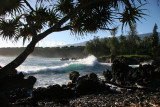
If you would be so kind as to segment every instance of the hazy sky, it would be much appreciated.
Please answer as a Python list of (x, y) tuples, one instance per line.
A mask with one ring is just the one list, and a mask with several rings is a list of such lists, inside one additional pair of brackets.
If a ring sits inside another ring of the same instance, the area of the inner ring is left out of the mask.
[[(89, 34), (86, 36), (84, 36), (72, 35), (70, 31), (65, 31), (63, 32), (53, 33), (49, 35), (44, 39), (37, 44), (37, 46), (50, 47), (56, 46), (59, 45), (72, 44), (81, 42), (86, 41), (93, 39), (94, 36), (99, 36), (101, 38), (105, 37), (110, 36), (110, 32), (108, 31), (100, 31), (97, 33), (93, 34)], [(160, 32), (160, 6), (157, 6), (157, 0), (148, 0), (149, 2), (149, 4), (145, 5), (144, 8), (149, 10), (145, 11), (145, 13), (149, 15), (144, 17), (146, 18), (145, 19), (141, 19), (141, 22), (137, 22), (137, 32), (140, 34), (147, 33), (151, 33), (156, 22), (158, 26), (158, 32)], [(14, 43), (16, 42), (10, 41), (4, 41), (0, 36), (0, 47), (22, 47), (23, 45), (22, 40), (19, 40), (21, 41)], [(121, 23), (117, 22), (117, 25), (119, 25), (119, 29), (117, 35), (118, 37), (121, 33)], [(123, 31), (125, 35), (129, 31), (127, 27), (123, 29)], [(25, 46), (29, 43), (25, 42), (27, 43), (23, 46)]]

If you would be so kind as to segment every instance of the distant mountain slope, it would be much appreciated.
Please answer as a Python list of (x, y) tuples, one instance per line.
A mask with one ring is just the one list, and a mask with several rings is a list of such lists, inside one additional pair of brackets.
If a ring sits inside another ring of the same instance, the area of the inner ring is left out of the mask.
[[(137, 35), (139, 36), (141, 40), (144, 40), (145, 37), (148, 37), (152, 35), (152, 33), (147, 33), (143, 34), (141, 34)], [(160, 32), (158, 32), (159, 40), (160, 38)], [(120, 36), (117, 36), (118, 40)], [(128, 35), (124, 35), (127, 37), (128, 37)]]
[[(146, 33), (144, 34), (140, 34), (139, 37), (143, 40), (147, 35), (147, 37), (153, 34), (151, 33)], [(160, 32), (158, 32), (158, 35), (160, 39)]]
[[(85, 46), (88, 41), (86, 41), (82, 42), (73, 44), (68, 44), (65, 46)], [(143, 40), (147, 35), (147, 37), (153, 34), (151, 33), (146, 33), (144, 34), (139, 34), (139, 37)], [(160, 32), (158, 32), (159, 38), (160, 40)], [(119, 36), (116, 37), (119, 38)], [(128, 36), (127, 34), (126, 37)]]
[(68, 44), (65, 46), (85, 46), (87, 41), (82, 42), (73, 44)]

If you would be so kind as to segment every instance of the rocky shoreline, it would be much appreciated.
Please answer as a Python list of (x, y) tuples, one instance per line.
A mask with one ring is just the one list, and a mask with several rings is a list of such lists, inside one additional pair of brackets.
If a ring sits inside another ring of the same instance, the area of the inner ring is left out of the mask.
[(150, 65), (151, 64), (145, 65), (140, 65), (136, 68), (129, 67), (126, 63), (121, 62), (118, 60), (114, 60), (112, 66), (112, 70), (110, 71), (107, 69), (103, 71), (103, 73), (105, 80), (100, 79), (95, 73), (91, 73), (80, 77), (79, 71), (74, 71), (69, 74), (69, 79), (72, 81), (67, 84), (61, 86), (57, 84), (55, 85), (51, 85), (46, 88), (42, 87), (36, 88), (38, 89), (33, 89), (33, 86), (36, 81), (36, 77), (29, 77), (26, 79), (22, 73), (17, 74), (16, 69), (14, 74), (8, 76), (0, 80), (0, 107), (15, 107), (46, 106), (50, 106), (77, 107), (77, 106), (81, 107), (85, 107), (92, 106), (90, 107), (121, 106), (160, 106), (160, 71), (159, 67), (158, 62), (154, 62)]
[[(156, 59), (154, 59), (150, 57), (138, 57), (134, 56), (130, 57), (123, 57), (123, 56), (121, 57), (117, 57), (113, 55), (111, 55), (111, 56), (99, 58), (98, 59), (99, 62), (109, 63), (113, 63), (114, 60), (117, 60), (125, 64), (130, 65), (134, 65), (139, 64), (143, 62), (148, 62), (157, 61), (157, 57)], [(158, 60), (159, 62), (159, 59)]]

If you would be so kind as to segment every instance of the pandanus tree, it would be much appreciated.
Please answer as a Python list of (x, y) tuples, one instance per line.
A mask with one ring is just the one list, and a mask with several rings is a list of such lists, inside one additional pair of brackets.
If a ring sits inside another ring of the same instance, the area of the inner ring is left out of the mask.
[(142, 4), (142, 2), (146, 2), (146, 0), (33, 0), (36, 5), (32, 8), (31, 1), (27, 0), (0, 0), (0, 16), (2, 16), (0, 20), (0, 36), (6, 40), (11, 39), (17, 41), (22, 37), (25, 42), (26, 38), (30, 40), (30, 42), (22, 53), (16, 58), (8, 64), (1, 69), (0, 70), (0, 78), (12, 72), (16, 68), (24, 62), (28, 55), (32, 53), (37, 43), (48, 35), (54, 32), (58, 32), (62, 31), (69, 30), (75, 34), (82, 35), (90, 33), (94, 33), (100, 30), (111, 30), (110, 25), (114, 24), (115, 20), (121, 21), (123, 26), (129, 24), (130, 26), (140, 20), (144, 14), (142, 9), (140, 7)]

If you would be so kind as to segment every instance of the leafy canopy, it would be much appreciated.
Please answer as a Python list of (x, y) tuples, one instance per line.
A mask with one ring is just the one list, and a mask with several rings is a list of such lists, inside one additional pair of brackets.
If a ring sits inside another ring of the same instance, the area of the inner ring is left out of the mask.
[[(37, 37), (44, 32), (47, 34), (54, 32), (67, 30), (71, 30), (73, 33), (81, 35), (88, 33), (94, 33), (98, 31), (99, 30), (112, 30), (112, 29), (108, 27), (114, 25), (115, 20), (119, 20), (122, 24), (123, 26), (129, 24), (130, 26), (137, 21), (138, 21), (145, 15), (143, 12), (144, 9), (141, 9), (142, 3), (146, 2), (146, 0), (35, 0), (31, 1), (27, 0), (7, 0), (3, 1), (1, 0), (0, 3), (0, 17), (1, 15), (0, 24), (0, 35), (5, 39), (10, 39), (14, 38), (16, 40), (20, 39), (18, 38), (23, 38), (24, 40), (29, 39), (36, 37)], [(32, 2), (36, 2), (35, 3), (35, 7), (32, 7)]]

